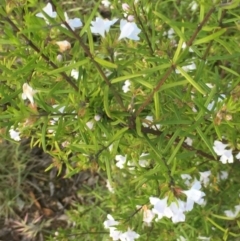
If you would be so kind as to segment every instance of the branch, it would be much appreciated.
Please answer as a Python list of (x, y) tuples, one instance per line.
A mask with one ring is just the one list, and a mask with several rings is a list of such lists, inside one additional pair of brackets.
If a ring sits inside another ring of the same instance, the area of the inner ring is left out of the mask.
[[(55, 69), (58, 69), (58, 67), (55, 63), (51, 61), (49, 57), (43, 53), (41, 51), (26, 35), (20, 32), (20, 30), (15, 24), (9, 17), (6, 17), (7, 22), (26, 40), (29, 46), (33, 49), (48, 63)], [(68, 75), (64, 72), (60, 72), (60, 73), (65, 80), (78, 92), (79, 92), (79, 90), (77, 86)]]

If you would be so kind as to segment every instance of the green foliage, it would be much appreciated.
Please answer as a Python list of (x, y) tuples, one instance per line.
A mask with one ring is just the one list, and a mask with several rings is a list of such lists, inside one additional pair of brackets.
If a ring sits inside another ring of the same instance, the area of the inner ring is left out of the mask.
[[(130, 13), (134, 15), (136, 23), (141, 30), (139, 42), (126, 39), (118, 40), (119, 26), (115, 24), (105, 38), (93, 36), (90, 29), (91, 22), (97, 14), (98, 5), (87, 7), (87, 16), (68, 12), (71, 17), (81, 17), (84, 22), (83, 29), (74, 31), (66, 24), (63, 28), (65, 6), (52, 1), (59, 16), (55, 19), (46, 16), (49, 24), (35, 15), (41, 10), (36, 1), (21, 1), (25, 4), (8, 1), (0, 9), (1, 18), (0, 23), (0, 70), (1, 76), (0, 97), (0, 124), (2, 136), (9, 140), (9, 130), (13, 128), (18, 130), (22, 139), (31, 138), (31, 146), (39, 146), (53, 157), (53, 163), (47, 170), (57, 166), (60, 175), (63, 168), (67, 168), (67, 178), (85, 169), (102, 173), (110, 182), (114, 188), (114, 194), (107, 192), (102, 186), (79, 195), (91, 195), (94, 200), (88, 207), (78, 204), (68, 213), (77, 226), (68, 230), (59, 231), (59, 238), (70, 240), (79, 240), (78, 236), (82, 236), (84, 240), (96, 240), (93, 236), (99, 234), (97, 240), (108, 240), (108, 232), (101, 234), (103, 228), (102, 224), (108, 213), (114, 214), (114, 218), (120, 221), (120, 229), (125, 230), (130, 227), (140, 234), (139, 240), (177, 240), (181, 235), (190, 240), (196, 240), (198, 236), (207, 236), (214, 240), (239, 240), (239, 216), (229, 220), (222, 214), (239, 203), (239, 162), (236, 158), (233, 164), (222, 165), (213, 148), (214, 140), (220, 140), (228, 144), (235, 156), (240, 150), (239, 138), (240, 124), (239, 84), (240, 66), (239, 1), (196, 1), (199, 7), (195, 10), (191, 10), (191, 1), (153, 1), (143, 0), (136, 3), (130, 3)], [(168, 197), (172, 202), (177, 198), (186, 199), (184, 195), (176, 195), (176, 189), (184, 190), (188, 189), (180, 175), (188, 173), (199, 180), (199, 171), (211, 170), (211, 185), (205, 187), (207, 205), (203, 207), (198, 206), (186, 214), (186, 222), (174, 225), (169, 219), (165, 218), (153, 223), (151, 227), (143, 226), (142, 219), (142, 211), (136, 211), (136, 205), (149, 205), (149, 196)], [(23, 83), (28, 83), (36, 92), (33, 105), (21, 98)], [(112, 1), (112, 16), (122, 18), (123, 13), (119, 1)], [(116, 155), (127, 155), (127, 162), (122, 170), (116, 167)], [(56, 41), (68, 40), (71, 44), (71, 48), (61, 52)], [(219, 171), (229, 171), (229, 178), (223, 182), (218, 180)], [(147, 153), (147, 165), (142, 167), (139, 163), (141, 153)], [(121, 89), (127, 79), (131, 84), (129, 91), (125, 93)], [(6, 171), (23, 177), (18, 171), (23, 164), (18, 167)], [(184, 142), (188, 136), (193, 140), (193, 145), (189, 146)], [(174, 29), (174, 38), (169, 37), (168, 29)], [(72, 76), (72, 69), (78, 72), (77, 79)], [(11, 189), (5, 189), (13, 199)], [(57, 61), (59, 53), (63, 61)], [(149, 120), (146, 116), (152, 116), (154, 120)], [(5, 179), (1, 170), (1, 180)], [(16, 178), (17, 187), (21, 183)], [(73, 9), (79, 7), (77, 2)]]

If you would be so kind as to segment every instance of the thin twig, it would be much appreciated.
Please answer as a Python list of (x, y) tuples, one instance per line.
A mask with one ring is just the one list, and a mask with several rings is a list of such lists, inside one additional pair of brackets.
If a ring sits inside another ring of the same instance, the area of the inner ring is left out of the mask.
[[(21, 33), (20, 29), (19, 29), (13, 21), (8, 17), (6, 17), (7, 22), (24, 38), (30, 47), (34, 50), (48, 63), (55, 69), (58, 69), (58, 67), (55, 63), (51, 61), (49, 57), (43, 53), (42, 52), (25, 34)], [(60, 73), (65, 80), (78, 92), (79, 92), (79, 90), (77, 86), (68, 75), (64, 72), (60, 72)]]
[[(70, 27), (68, 23), (60, 17), (59, 15), (60, 19), (66, 27), (73, 35), (78, 41), (80, 45), (83, 49), (84, 51), (90, 59), (97, 69), (101, 76), (109, 87), (113, 93), (118, 103), (124, 111), (125, 110), (127, 109), (125, 108), (121, 97), (110, 82), (105, 74), (102, 69), (98, 62), (95, 61), (94, 57), (88, 48), (85, 44), (80, 36)], [(57, 8), (56, 7), (53, 1), (50, 1), (55, 8)]]

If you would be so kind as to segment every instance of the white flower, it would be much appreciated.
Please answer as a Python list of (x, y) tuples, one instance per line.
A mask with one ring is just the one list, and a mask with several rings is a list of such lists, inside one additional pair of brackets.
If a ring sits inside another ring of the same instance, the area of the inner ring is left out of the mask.
[(56, 43), (59, 47), (60, 52), (63, 52), (71, 48), (71, 44), (66, 40), (62, 41), (57, 41)]
[(181, 201), (182, 200), (177, 200), (177, 202), (172, 202), (169, 207), (170, 211), (171, 209), (172, 215), (171, 214), (172, 221), (173, 223), (184, 222), (185, 220), (185, 213), (184, 215), (185, 207), (185, 202)]
[(128, 228), (128, 231), (125, 232), (120, 235), (120, 240), (123, 241), (133, 241), (138, 238), (140, 237), (140, 235)]
[(92, 119), (90, 122), (89, 120), (86, 124), (86, 125), (91, 131), (93, 129), (94, 123)]
[(92, 25), (90, 28), (92, 33), (96, 34), (100, 34), (103, 37), (105, 37), (105, 32), (109, 33), (110, 28), (118, 19), (109, 20), (107, 19), (103, 19), (99, 17), (98, 18), (97, 16), (95, 21), (91, 21), (91, 25)]
[(133, 22), (134, 20), (134, 16), (132, 15), (128, 15), (127, 18), (128, 22)]
[(133, 40), (139, 40), (139, 39), (138, 35), (141, 31), (134, 22), (129, 22), (123, 19), (120, 22), (120, 27), (121, 33), (118, 39), (119, 40), (121, 40), (123, 38), (127, 38)]
[(114, 193), (114, 188), (112, 187), (110, 182), (109, 181), (108, 179), (106, 182), (106, 186), (111, 193)]
[[(78, 18), (70, 19), (69, 19), (67, 14), (68, 13), (64, 12), (65, 20), (70, 27), (73, 31), (78, 28), (82, 27), (83, 25), (81, 21), (82, 20)], [(61, 24), (61, 26), (66, 28), (67, 27), (63, 24)]]
[(181, 236), (176, 240), (179, 241), (186, 241), (186, 239), (182, 236)]
[(95, 121), (100, 121), (101, 119), (101, 115), (97, 114), (94, 116)]
[(223, 142), (218, 141), (214, 141), (214, 145), (213, 148), (217, 155), (221, 155), (225, 152), (225, 148), (229, 145), (225, 144), (221, 143)]
[(117, 161), (116, 166), (121, 169), (125, 168), (124, 167), (125, 162), (126, 163), (127, 156), (126, 155), (124, 156), (120, 155), (116, 155), (115, 160)]
[(122, 6), (123, 11), (129, 12), (128, 11), (130, 10), (130, 6), (126, 3), (123, 3)]
[(151, 223), (155, 216), (155, 215), (152, 210), (147, 209), (143, 209), (143, 222), (148, 226), (150, 226)]
[[(183, 42), (182, 47), (182, 49), (185, 49), (187, 47), (186, 42)], [(194, 52), (192, 48), (190, 46), (189, 51), (190, 52)]]
[(200, 175), (200, 182), (202, 182), (204, 186), (207, 186), (209, 183), (209, 176), (211, 175), (211, 171), (209, 170), (210, 171), (200, 172), (199, 171)]
[(236, 158), (236, 159), (240, 160), (240, 152), (235, 156)]
[[(45, 14), (52, 18), (56, 18), (57, 14), (54, 10), (53, 12), (53, 9), (51, 3), (48, 3), (42, 10)], [(43, 13), (37, 13), (36, 16), (40, 18), (42, 18), (46, 21), (47, 25), (49, 23), (47, 19)]]
[(153, 123), (153, 116), (146, 116), (145, 118), (145, 122), (144, 122), (141, 124), (145, 127), (150, 127), (155, 130), (162, 128), (161, 127), (161, 125), (159, 124), (153, 125), (152, 121)]
[(217, 155), (220, 156), (220, 161), (224, 164), (229, 163), (233, 163), (233, 160), (232, 149), (229, 150), (225, 149), (228, 145), (226, 144), (221, 143), (223, 142), (218, 141), (214, 141), (214, 145), (213, 148)]
[(33, 95), (38, 91), (33, 90), (31, 86), (30, 86), (26, 83), (24, 83), (22, 89), (23, 89), (22, 98), (24, 100), (28, 99), (31, 103), (33, 106), (34, 102)]
[(158, 220), (159, 220), (163, 218), (165, 216), (166, 216), (167, 200), (169, 198), (165, 197), (164, 199), (160, 199), (155, 197), (150, 197), (149, 199), (151, 204), (155, 206), (153, 207), (152, 211), (153, 213), (158, 215), (157, 221)]
[(170, 28), (168, 31), (163, 33), (163, 36), (166, 36), (170, 39), (174, 38), (175, 32), (173, 28)]
[(200, 192), (201, 187), (201, 183), (199, 181), (195, 180), (190, 190), (182, 191), (187, 197), (186, 207), (186, 211), (191, 211), (193, 208), (194, 203), (201, 205), (205, 202), (204, 201), (203, 197), (205, 196), (205, 193), (201, 191)]
[(140, 156), (139, 165), (142, 167), (146, 167), (148, 165), (148, 161), (144, 159), (142, 159), (142, 157), (150, 155), (147, 153), (142, 153)]
[(225, 151), (220, 158), (220, 161), (224, 164), (229, 163), (233, 163), (234, 162), (232, 152), (232, 150), (225, 150)]
[[(182, 69), (186, 72), (193, 70), (197, 69), (196, 68), (196, 64), (193, 62), (192, 62), (188, 65), (182, 66)], [(180, 74), (180, 71), (177, 69), (175, 69), (175, 73), (178, 74)]]
[(186, 181), (185, 182), (184, 181), (185, 185), (190, 186), (190, 180), (193, 178), (188, 174), (181, 174), (181, 178)]
[(218, 175), (218, 181), (222, 180), (226, 180), (228, 177), (228, 172), (226, 171), (220, 171), (220, 173)]
[(191, 146), (192, 146), (192, 144), (193, 140), (189, 137), (187, 137), (184, 142), (188, 145)]
[(234, 211), (230, 210), (228, 210), (224, 211), (225, 215), (228, 217), (234, 218), (237, 217), (240, 211), (240, 205), (236, 205), (234, 209), (236, 209)]
[(63, 60), (63, 56), (60, 54), (58, 54), (56, 58), (57, 61), (60, 62)]
[(208, 237), (198, 236), (198, 239), (201, 240), (206, 241), (210, 241), (210, 237)]
[(19, 133), (20, 135), (20, 132), (16, 130), (12, 129), (14, 128), (12, 126), (11, 129), (10, 128), (9, 132), (11, 139), (15, 140), (16, 141), (20, 141), (21, 139)]
[(110, 232), (110, 237), (115, 241), (119, 240), (122, 234), (122, 232), (117, 230), (115, 227), (111, 227), (109, 228)]
[(112, 5), (111, 4), (108, 0), (102, 0), (101, 2), (104, 6), (104, 7), (108, 8)]
[(104, 221), (104, 227), (107, 229), (111, 227), (115, 226), (119, 224), (119, 222), (114, 220), (114, 219), (109, 213), (107, 216), (107, 220)]
[(131, 84), (132, 83), (128, 80), (127, 79), (124, 83), (123, 87), (122, 88), (123, 92), (126, 93), (131, 89), (129, 88)]
[(196, 1), (192, 1), (189, 5), (191, 9), (191, 11), (195, 11), (198, 7), (198, 3), (197, 5)]
[(79, 76), (79, 74), (78, 70), (74, 69), (72, 69), (71, 74), (72, 77), (77, 80)]

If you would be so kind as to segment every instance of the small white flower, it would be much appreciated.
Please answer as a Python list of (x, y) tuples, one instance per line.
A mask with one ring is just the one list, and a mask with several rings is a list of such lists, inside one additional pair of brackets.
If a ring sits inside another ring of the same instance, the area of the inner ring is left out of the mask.
[(130, 6), (126, 3), (123, 3), (122, 6), (123, 11), (129, 12), (128, 11), (130, 10)]
[(63, 58), (64, 57), (60, 54), (58, 54), (56, 58), (56, 59), (58, 62), (62, 62)]
[(202, 182), (204, 186), (207, 186), (209, 183), (210, 179), (209, 178), (211, 174), (211, 173), (210, 169), (209, 171), (202, 172), (198, 172), (200, 173), (200, 182)]
[(126, 163), (127, 156), (126, 155), (124, 156), (120, 155), (116, 155), (115, 160), (117, 161), (116, 166), (121, 169), (125, 168), (124, 167), (125, 162)]
[[(182, 69), (186, 72), (191, 71), (196, 69), (196, 64), (193, 62), (192, 62), (188, 65), (182, 66)], [(177, 69), (175, 69), (175, 73), (178, 74), (180, 74), (180, 71)]]
[(157, 221), (158, 220), (159, 220), (163, 218), (165, 216), (167, 216), (165, 214), (167, 206), (167, 199), (169, 198), (165, 197), (164, 199), (160, 199), (155, 197), (150, 197), (149, 199), (151, 204), (155, 207), (152, 208), (152, 211), (153, 213), (158, 215)]
[(77, 80), (79, 76), (79, 71), (75, 69), (72, 69), (71, 74), (72, 77)]
[(240, 205), (236, 205), (234, 209), (234, 211), (230, 210), (228, 210), (224, 211), (224, 212), (227, 217), (236, 218), (238, 215), (240, 211)]
[[(183, 42), (182, 47), (182, 49), (185, 49), (187, 47), (186, 42)], [(190, 52), (194, 52), (192, 48), (190, 46), (189, 51)]]
[(236, 159), (240, 160), (240, 152), (235, 156), (236, 158)]
[(26, 83), (24, 83), (22, 89), (23, 89), (22, 98), (24, 100), (28, 99), (31, 103), (33, 106), (34, 102), (33, 95), (38, 91), (33, 90), (33, 88)]
[(122, 232), (117, 230), (115, 227), (111, 227), (109, 228), (110, 232), (110, 237), (115, 241), (119, 240), (122, 234)]
[(91, 131), (93, 129), (94, 123), (92, 120), (90, 122), (89, 120), (86, 124), (86, 125)]
[(131, 89), (129, 88), (131, 84), (132, 83), (128, 80), (127, 79), (124, 83), (123, 87), (122, 88), (123, 92), (126, 93)]
[(107, 19), (103, 19), (99, 17), (96, 17), (96, 20), (91, 22), (91, 26), (92, 25), (90, 28), (92, 33), (95, 34), (99, 34), (103, 37), (105, 37), (105, 32), (109, 33), (110, 28), (118, 19), (109, 20)]
[(128, 22), (133, 22), (134, 20), (134, 16), (132, 15), (128, 15), (127, 18)]
[(210, 237), (208, 237), (198, 236), (198, 239), (201, 240), (206, 241), (210, 241)]
[(228, 172), (226, 171), (220, 171), (220, 173), (218, 175), (218, 180), (226, 180), (228, 177)]
[(197, 5), (196, 1), (192, 1), (189, 5), (191, 9), (191, 11), (195, 11), (198, 7), (198, 3)]
[(182, 236), (181, 236), (176, 240), (179, 241), (188, 241)]
[(134, 240), (139, 238), (140, 236), (140, 235), (128, 228), (128, 231), (125, 232), (120, 235), (120, 240), (123, 241), (134, 241)]
[(166, 36), (170, 39), (174, 38), (175, 32), (173, 28), (170, 28), (168, 31), (163, 33), (163, 36)]
[(224, 149), (229, 145), (225, 144), (221, 143), (223, 142), (218, 141), (214, 141), (214, 145), (213, 148), (217, 155), (220, 156), (220, 161), (224, 164), (229, 163), (233, 163), (233, 160), (232, 149)]
[(69, 42), (66, 40), (62, 41), (57, 41), (56, 43), (59, 47), (60, 52), (63, 52), (71, 48), (71, 46), (70, 42)]
[(98, 114), (97, 113), (94, 117), (95, 121), (100, 121), (101, 120), (101, 116)]
[(108, 179), (106, 182), (106, 186), (111, 193), (114, 193), (114, 188), (112, 187), (110, 182), (109, 181)]
[(225, 150), (225, 151), (222, 155), (220, 159), (220, 161), (224, 164), (229, 163), (233, 163), (234, 162), (232, 152), (232, 150)]
[[(45, 14), (52, 18), (56, 18), (57, 14), (54, 10), (53, 12), (53, 9), (51, 3), (48, 3), (42, 10)], [(49, 23), (47, 19), (43, 13), (37, 13), (36, 16), (40, 18), (42, 18), (47, 22), (45, 23)]]
[(111, 2), (110, 2), (107, 0), (103, 0), (101, 1), (102, 5), (106, 8), (109, 8), (111, 6)]
[(204, 201), (203, 197), (205, 196), (205, 193), (201, 191), (200, 192), (201, 187), (201, 183), (199, 181), (195, 180), (192, 186), (189, 190), (185, 191), (182, 191), (182, 193), (183, 193), (187, 196), (187, 200), (185, 210), (187, 211), (191, 211), (193, 208), (194, 203), (201, 205), (205, 202)]
[(11, 139), (15, 140), (16, 141), (20, 141), (21, 140), (20, 136), (20, 132), (16, 130), (12, 129), (14, 128), (12, 126), (10, 130), (9, 131), (9, 132)]
[(193, 140), (189, 137), (187, 137), (184, 142), (188, 145), (191, 146), (192, 146)]
[(120, 22), (120, 27), (121, 33), (118, 39), (119, 40), (124, 39), (122, 38), (127, 38), (133, 40), (137, 40), (135, 41), (139, 40), (139, 36), (138, 35), (141, 31), (134, 22), (129, 22), (123, 19)]
[(107, 220), (104, 221), (104, 227), (107, 229), (111, 227), (115, 226), (119, 224), (119, 222), (114, 220), (114, 219), (109, 213), (107, 216)]
[[(70, 27), (73, 31), (78, 28), (82, 27), (83, 25), (81, 21), (82, 20), (78, 18), (70, 19), (69, 18), (66, 12), (64, 12), (65, 20)], [(61, 24), (61, 26), (66, 28), (67, 27), (63, 24)]]
[(225, 144), (221, 143), (223, 142), (218, 141), (214, 141), (214, 145), (213, 148), (217, 155), (221, 155), (225, 152), (225, 148), (229, 145)]
[(188, 174), (181, 174), (181, 178), (186, 181), (184, 183), (186, 184), (184, 185), (190, 186), (191, 182), (190, 184), (190, 180), (193, 178)]

